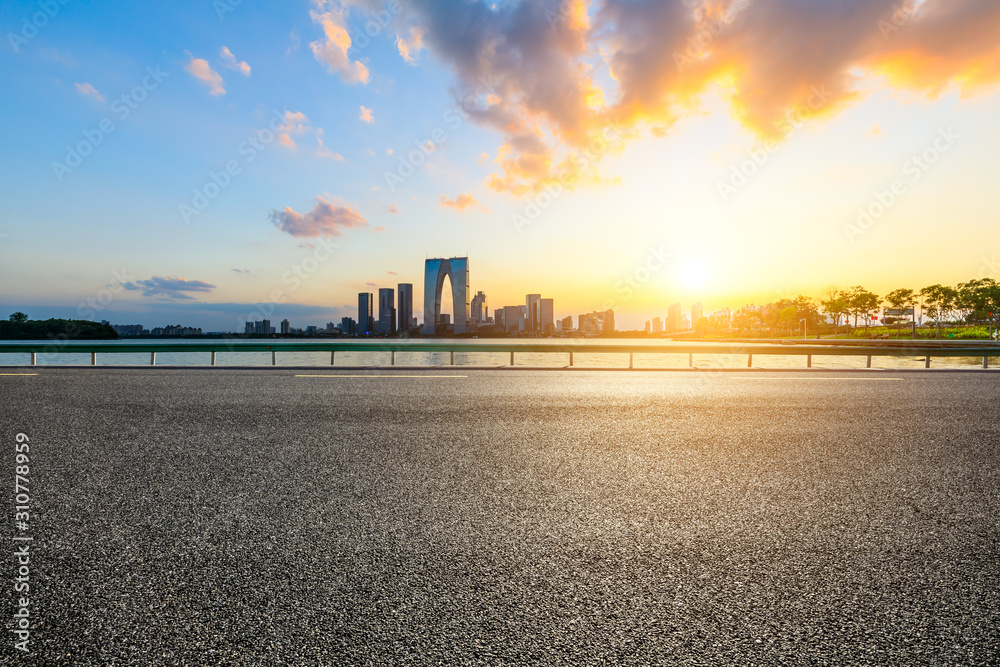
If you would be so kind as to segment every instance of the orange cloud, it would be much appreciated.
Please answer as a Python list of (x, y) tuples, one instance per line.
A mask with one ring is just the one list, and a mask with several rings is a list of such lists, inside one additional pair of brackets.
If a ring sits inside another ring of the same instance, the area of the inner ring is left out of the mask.
[[(615, 150), (645, 126), (664, 136), (678, 120), (698, 110), (702, 95), (718, 92), (728, 104), (733, 117), (755, 134), (779, 140), (802, 125), (837, 113), (862, 99), (861, 79), (873, 74), (882, 76), (888, 85), (932, 96), (956, 88), (968, 97), (1000, 82), (1000, 3), (995, 0), (705, 0), (605, 0), (598, 4), (577, 0), (502, 3), (494, 7), (457, 0), (412, 0), (409, 21), (422, 29), (420, 43), (452, 67), (459, 104), (472, 121), (494, 129), (504, 137), (496, 161), (502, 172), (490, 175), (486, 184), (497, 191), (523, 195), (557, 183), (568, 188), (600, 178), (593, 167), (608, 150)], [(617, 137), (596, 152), (589, 147), (612, 127)]]
[(190, 74), (208, 86), (210, 95), (221, 95), (226, 93), (222, 77), (217, 72), (213, 70), (208, 62), (203, 59), (198, 59), (190, 56), (185, 68)]
[(464, 211), (471, 207), (477, 207), (484, 212), (488, 210), (481, 204), (477, 201), (471, 193), (459, 194), (455, 199), (450, 199), (443, 195), (440, 196), (440, 206), (453, 208), (460, 211)]
[(348, 54), (352, 41), (346, 27), (346, 9), (327, 0), (313, 0), (314, 9), (310, 13), (313, 22), (322, 25), (325, 39), (312, 42), (310, 46), (317, 61), (324, 63), (331, 74), (338, 74), (345, 83), (356, 83), (367, 84), (369, 77), (369, 70), (361, 60), (352, 61)]

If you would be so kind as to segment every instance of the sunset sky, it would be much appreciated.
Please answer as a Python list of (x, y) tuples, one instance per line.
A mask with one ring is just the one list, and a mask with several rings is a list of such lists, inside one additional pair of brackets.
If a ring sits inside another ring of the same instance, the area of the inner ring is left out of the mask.
[(424, 257), (470, 256), (472, 291), (484, 290), (493, 308), (523, 303), (526, 292), (554, 298), (558, 318), (613, 306), (620, 329), (638, 327), (674, 303), (704, 302), (706, 311), (860, 284), (878, 293), (1000, 275), (1000, 3), (995, 0), (622, 0), (483, 3), (465, 0), (112, 2), (12, 0), (0, 8), (0, 122), (0, 308), (36, 317), (84, 317), (151, 327), (178, 324), (232, 331), (261, 311), (300, 327), (356, 315), (357, 293), (410, 281), (421, 300)]

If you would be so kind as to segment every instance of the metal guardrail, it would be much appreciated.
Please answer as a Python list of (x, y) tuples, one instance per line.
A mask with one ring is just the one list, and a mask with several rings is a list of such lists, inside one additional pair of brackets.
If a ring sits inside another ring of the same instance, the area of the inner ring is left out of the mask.
[(37, 354), (90, 353), (92, 365), (97, 365), (98, 354), (150, 353), (150, 365), (155, 365), (157, 353), (181, 353), (204, 352), (210, 354), (210, 365), (215, 366), (218, 352), (271, 352), (272, 365), (276, 365), (277, 352), (330, 352), (330, 365), (334, 364), (336, 352), (386, 352), (390, 354), (390, 365), (395, 365), (396, 352), (450, 352), (450, 365), (454, 365), (454, 353), (509, 353), (512, 367), (516, 353), (560, 353), (569, 355), (569, 366), (574, 366), (574, 354), (627, 354), (632, 369), (635, 354), (688, 354), (688, 367), (693, 367), (693, 355), (747, 355), (747, 368), (753, 367), (753, 356), (806, 356), (806, 367), (812, 367), (812, 356), (865, 356), (870, 369), (873, 357), (925, 357), (925, 368), (930, 368), (931, 357), (962, 357), (982, 359), (982, 368), (988, 368), (988, 357), (1000, 355), (1000, 345), (934, 345), (893, 343), (843, 346), (836, 345), (753, 343), (676, 343), (659, 345), (611, 344), (590, 345), (568, 342), (555, 342), (516, 344), (508, 343), (448, 341), (401, 343), (391, 341), (309, 342), (275, 340), (271, 341), (233, 342), (214, 341), (185, 343), (159, 342), (128, 344), (116, 342), (88, 342), (68, 344), (47, 342), (31, 343), (0, 343), (0, 353), (30, 353), (31, 365), (37, 364)]

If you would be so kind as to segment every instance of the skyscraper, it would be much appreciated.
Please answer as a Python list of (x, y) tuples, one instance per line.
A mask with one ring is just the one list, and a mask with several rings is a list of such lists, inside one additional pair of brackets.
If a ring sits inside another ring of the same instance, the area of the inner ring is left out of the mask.
[(539, 312), (539, 330), (545, 334), (549, 334), (555, 329), (554, 318), (554, 300), (551, 298), (540, 299)]
[(514, 331), (518, 331), (519, 321), (521, 318), (521, 306), (505, 306), (503, 315), (504, 329), (509, 332)]
[(488, 316), (488, 300), (486, 295), (481, 290), (472, 298), (471, 305), (471, 316), (472, 322), (478, 324), (487, 322)]
[(283, 319), (280, 325), (280, 330), (281, 334), (285, 335), (289, 334), (290, 328), (290, 323), (288, 319)]
[(668, 311), (666, 331), (673, 332), (680, 331), (682, 323), (681, 320), (681, 307), (679, 303), (674, 303), (669, 306)]
[(360, 337), (372, 331), (373, 327), (373, 295), (370, 293), (359, 293), (358, 298), (358, 313), (357, 332)]
[(527, 294), (526, 299), (525, 330), (529, 332), (534, 332), (538, 330), (540, 318), (540, 308), (541, 294)]
[(653, 318), (651, 323), (652, 325), (652, 333), (663, 333), (663, 325), (662, 321), (660, 317)]
[(692, 305), (691, 310), (691, 326), (697, 326), (697, 322), (703, 317), (703, 306), (701, 302), (697, 302)]
[(392, 288), (381, 288), (378, 293), (379, 295), (379, 329), (381, 333), (388, 335), (394, 334), (396, 330), (396, 320), (395, 293)]
[(413, 313), (413, 284), (405, 283), (398, 284), (397, 322), (400, 330), (408, 329), (412, 327)]

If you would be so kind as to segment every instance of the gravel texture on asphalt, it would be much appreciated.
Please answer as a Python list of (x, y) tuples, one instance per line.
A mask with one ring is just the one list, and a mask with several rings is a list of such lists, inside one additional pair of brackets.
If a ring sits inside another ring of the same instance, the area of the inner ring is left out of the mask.
[[(345, 370), (42, 369), (34, 377), (0, 376), (0, 424), (10, 479), (16, 432), (31, 437), (32, 657), (20, 658), (8, 631), (1, 656), (38, 665), (659, 664), (996, 664), (1000, 659), (1000, 376), (991, 373), (725, 374), (475, 372), (463, 377), (296, 378)], [(5, 609), (13, 610), (14, 559), (7, 557)]]

